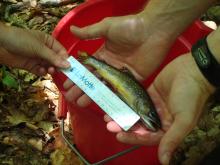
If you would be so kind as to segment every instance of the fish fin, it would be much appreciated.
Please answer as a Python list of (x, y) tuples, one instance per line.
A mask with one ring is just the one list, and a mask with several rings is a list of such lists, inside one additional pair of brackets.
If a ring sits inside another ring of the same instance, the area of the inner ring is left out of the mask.
[[(155, 131), (161, 128), (161, 123), (158, 115), (154, 107), (151, 106), (154, 106), (150, 104), (153, 104), (148, 102), (148, 106), (143, 104), (147, 104), (146, 102), (142, 102), (142, 100), (137, 99), (134, 101), (134, 105), (137, 110), (138, 110), (137, 112), (139, 115), (143, 123), (146, 127), (152, 131)], [(148, 111), (143, 111), (143, 108), (140, 107), (147, 107)]]
[(147, 128), (153, 131), (155, 131), (159, 129), (161, 129), (161, 122), (158, 115), (156, 114), (156, 110), (154, 113), (154, 110), (152, 110), (147, 114), (140, 114), (141, 120), (142, 120), (144, 125), (146, 125)]
[(80, 62), (84, 62), (87, 58), (88, 59), (89, 56), (86, 52), (82, 51), (78, 51), (78, 59)]
[(133, 78), (136, 79), (130, 70), (125, 67), (123, 67), (119, 70), (122, 72), (128, 75), (128, 76)]

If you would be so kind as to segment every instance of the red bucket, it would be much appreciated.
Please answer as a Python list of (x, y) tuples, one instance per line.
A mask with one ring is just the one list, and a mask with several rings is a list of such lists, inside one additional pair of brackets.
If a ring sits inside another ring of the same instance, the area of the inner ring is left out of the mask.
[[(103, 39), (86, 41), (80, 40), (71, 34), (69, 29), (70, 25), (75, 25), (81, 27), (95, 23), (101, 20), (105, 17), (124, 15), (140, 11), (145, 5), (147, 1), (145, 0), (89, 0), (71, 11), (64, 17), (60, 21), (53, 32), (53, 36), (59, 40), (71, 55), (76, 55), (79, 49), (86, 51), (90, 54), (92, 54), (103, 44), (104, 40)], [(96, 162), (128, 148), (132, 146), (123, 144), (116, 141), (114, 134), (107, 131), (106, 128), (106, 124), (103, 120), (103, 112), (97, 105), (93, 104), (86, 108), (85, 109), (79, 108), (65, 102), (65, 100), (61, 97), (59, 105), (61, 113), (67, 111), (70, 113), (72, 125), (74, 132), (74, 141), (80, 153), (90, 162)], [(200, 21), (196, 21), (177, 39), (160, 68), (151, 76), (145, 81), (146, 88), (150, 84), (159, 71), (168, 63), (176, 57), (181, 54), (188, 52), (195, 41), (207, 34), (212, 30), (203, 25)], [(157, 146), (151, 147), (142, 147), (106, 163), (112, 165), (125, 165), (158, 165), (159, 163), (157, 155)], [(66, 93), (62, 86), (62, 85), (66, 78), (63, 74), (57, 72), (54, 76), (54, 80), (62, 94)]]

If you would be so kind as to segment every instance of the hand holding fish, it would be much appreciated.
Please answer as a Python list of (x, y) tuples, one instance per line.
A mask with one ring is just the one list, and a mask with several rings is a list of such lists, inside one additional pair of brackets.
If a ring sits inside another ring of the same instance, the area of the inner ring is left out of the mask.
[(72, 25), (70, 29), (73, 34), (81, 39), (94, 39), (102, 37), (106, 40), (104, 45), (95, 53), (95, 56), (113, 66), (119, 68), (123, 66), (129, 69), (137, 79), (144, 79), (148, 76), (159, 66), (175, 40), (189, 25), (212, 5), (216, 0), (203, 1), (197, 0), (193, 1), (189, 0), (177, 0), (179, 1), (174, 0), (164, 1), (153, 0), (148, 2), (145, 8), (139, 13), (131, 15), (114, 17), (108, 17), (97, 23), (85, 27), (79, 28)]
[[(106, 40), (105, 44), (94, 54), (99, 59), (105, 61), (109, 64), (117, 68), (121, 68), (125, 67), (139, 80), (143, 80), (148, 76), (160, 65), (175, 39), (183, 32), (188, 25), (189, 25), (209, 7), (213, 4), (214, 0), (210, 1), (200, 1), (198, 0), (194, 1), (188, 0), (187, 3), (183, 0), (175, 1), (176, 0), (164, 1), (158, 1), (150, 1), (146, 6), (144, 10), (137, 14), (118, 17), (109, 17), (95, 24), (81, 28), (74, 26), (70, 28), (73, 34), (81, 39), (95, 39), (103, 36)], [(71, 83), (71, 81), (66, 81), (63, 87), (69, 90), (66, 94), (66, 99), (71, 102), (83, 107), (90, 105), (91, 101), (82, 91)]]
[(105, 116), (105, 120), (107, 123), (107, 129), (112, 132), (117, 133), (117, 138), (120, 142), (132, 144), (151, 145), (160, 143), (159, 148), (159, 158), (162, 164), (167, 164), (170, 158), (176, 147), (180, 144), (183, 139), (193, 128), (196, 124), (200, 116), (203, 107), (208, 97), (214, 92), (214, 88), (209, 83), (203, 76), (199, 70), (191, 54), (189, 53), (179, 57), (173, 61), (162, 70), (148, 90), (149, 93), (155, 105), (161, 119), (163, 131), (153, 132), (148, 131), (143, 127), (139, 125), (134, 126), (129, 132), (123, 132), (118, 125), (107, 116)]
[(1, 30), (0, 39), (0, 63), (13, 67), (25, 69), (29, 71), (38, 75), (43, 75), (48, 72), (53, 73), (56, 67), (65, 68), (69, 67), (69, 63), (65, 60), (67, 59), (68, 55), (64, 47), (57, 41), (51, 36), (39, 31), (27, 30), (22, 29), (14, 27), (8, 27), (0, 23), (0, 32)]
[(95, 39), (103, 36), (106, 40), (105, 44), (94, 54), (98, 59), (106, 61), (109, 64), (118, 68), (125, 67), (129, 69), (138, 80), (144, 79), (156, 69), (159, 65), (163, 59), (173, 41), (176, 37), (171, 37), (167, 34), (166, 30), (153, 30), (153, 25), (149, 25), (143, 17), (142, 13), (135, 15), (131, 15), (119, 17), (114, 17), (106, 18), (102, 21), (93, 25), (81, 28), (74, 26), (70, 28), (73, 34), (82, 39)]
[[(71, 27), (71, 31), (77, 36), (82, 39), (94, 39), (103, 36), (106, 40), (105, 44), (96, 52), (95, 56), (113, 66), (120, 68), (127, 67), (138, 80), (144, 79), (157, 68), (163, 59), (176, 37), (183, 32), (183, 30), (204, 12), (215, 1), (198, 1), (200, 0), (190, 1), (181, 0), (157, 1), (155, 0), (148, 3), (146, 10), (136, 15), (132, 15), (120, 17), (107, 18), (96, 24), (81, 28), (75, 27)], [(128, 132), (123, 132), (119, 126), (108, 117), (104, 119), (108, 122), (107, 127), (109, 131), (117, 133), (117, 139), (122, 142), (126, 143), (135, 144), (152, 145), (160, 143), (159, 150), (159, 157), (162, 164), (167, 164), (170, 158), (172, 153), (180, 142), (196, 123), (198, 119), (204, 104), (209, 95), (214, 91), (213, 87), (206, 81), (199, 71), (195, 63), (190, 54), (178, 58), (171, 63), (160, 73), (151, 86), (148, 91), (155, 105), (161, 120), (162, 128), (160, 131), (154, 132), (149, 131), (140, 125), (136, 125)], [(81, 106), (87, 106), (90, 102), (87, 96), (83, 95), (81, 91), (69, 81), (65, 81), (64, 88), (69, 89), (66, 95), (66, 99)]]
[[(93, 39), (99, 37), (105, 37), (106, 41), (104, 45), (94, 54), (95, 57), (108, 63), (108, 64), (120, 69), (125, 67), (139, 80), (143, 80), (158, 67), (169, 48), (174, 38), (168, 36), (165, 31), (153, 31), (153, 26), (146, 28), (146, 23), (143, 19), (143, 14), (139, 13), (141, 14), (118, 17), (107, 18), (102, 21), (98, 23), (84, 28), (80, 28), (73, 26), (71, 28), (72, 33), (82, 39)], [(89, 105), (92, 101), (77, 87), (69, 80), (64, 83), (64, 88), (68, 89), (66, 95), (66, 99), (74, 104), (84, 107)]]

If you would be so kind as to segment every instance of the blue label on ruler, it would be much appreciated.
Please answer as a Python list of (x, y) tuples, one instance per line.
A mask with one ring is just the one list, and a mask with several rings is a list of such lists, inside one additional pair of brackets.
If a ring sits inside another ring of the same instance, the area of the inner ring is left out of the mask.
[(71, 55), (68, 59), (69, 63), (70, 61), (71, 66), (69, 69), (63, 70), (61, 71), (71, 80), (83, 91), (98, 105), (102, 108), (102, 110), (110, 116), (122, 129), (126, 131), (134, 125), (140, 118), (134, 111), (115, 94), (104, 84), (95, 76), (84, 66), (73, 57)]

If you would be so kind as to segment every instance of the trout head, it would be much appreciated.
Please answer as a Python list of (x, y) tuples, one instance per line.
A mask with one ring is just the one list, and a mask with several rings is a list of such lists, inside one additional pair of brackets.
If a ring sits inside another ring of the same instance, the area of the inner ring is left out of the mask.
[(145, 100), (138, 100), (136, 106), (135, 106), (137, 111), (136, 111), (139, 115), (141, 119), (140, 119), (145, 126), (150, 130), (155, 132), (159, 129), (161, 128), (161, 124), (160, 119), (153, 104), (151, 103), (149, 103)]

